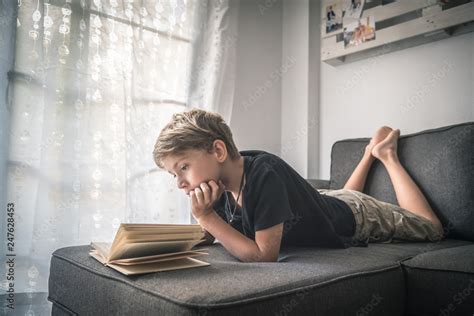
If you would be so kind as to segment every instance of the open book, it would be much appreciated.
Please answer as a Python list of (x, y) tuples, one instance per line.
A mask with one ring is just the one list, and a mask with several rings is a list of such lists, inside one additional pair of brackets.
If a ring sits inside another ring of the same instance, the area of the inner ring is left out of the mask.
[(92, 249), (89, 254), (104, 265), (112, 268), (125, 275), (129, 275), (206, 266), (210, 264), (191, 257), (202, 255), (208, 255), (207, 249), (191, 250), (194, 246), (204, 241), (205, 234), (202, 228), (199, 224), (128, 224), (122, 223), (119, 228), (112, 243), (102, 242), (91, 242)]

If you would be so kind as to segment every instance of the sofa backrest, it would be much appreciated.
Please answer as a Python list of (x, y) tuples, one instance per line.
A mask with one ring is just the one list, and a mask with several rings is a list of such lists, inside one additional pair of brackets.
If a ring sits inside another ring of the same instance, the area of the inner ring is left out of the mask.
[[(400, 136), (398, 142), (398, 155), (402, 164), (420, 188), (445, 227), (445, 232), (449, 237), (474, 241), (474, 122), (468, 122), (423, 131)], [(371, 138), (355, 138), (340, 140), (333, 144), (331, 154), (330, 189), (338, 189), (342, 188), (363, 155), (365, 147)], [(394, 204), (399, 205), (389, 176), (383, 164), (376, 158), (367, 177), (366, 184), (363, 192), (380, 200)]]

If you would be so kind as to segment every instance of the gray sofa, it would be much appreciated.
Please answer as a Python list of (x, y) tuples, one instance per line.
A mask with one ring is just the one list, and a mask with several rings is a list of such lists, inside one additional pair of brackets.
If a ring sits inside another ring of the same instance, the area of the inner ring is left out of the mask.
[[(345, 249), (334, 249), (310, 247), (289, 247), (281, 249), (278, 262), (243, 263), (233, 257), (218, 243), (202, 247), (209, 248), (209, 255), (202, 259), (212, 264), (206, 267), (126, 277), (112, 269), (104, 267), (88, 255), (89, 245), (60, 248), (52, 254), (49, 281), (49, 299), (53, 304), (52, 315), (300, 315), (474, 315), (474, 121), (400, 136), (398, 150), (401, 161), (420, 187), (445, 226), (446, 239), (439, 242), (372, 243), (367, 247), (353, 247)], [(330, 180), (307, 180), (316, 188), (338, 189), (342, 187), (361, 157), (369, 138), (338, 140), (332, 147)], [(387, 173), (379, 160), (375, 162), (369, 174), (364, 192), (389, 203), (397, 203), (394, 191)]]

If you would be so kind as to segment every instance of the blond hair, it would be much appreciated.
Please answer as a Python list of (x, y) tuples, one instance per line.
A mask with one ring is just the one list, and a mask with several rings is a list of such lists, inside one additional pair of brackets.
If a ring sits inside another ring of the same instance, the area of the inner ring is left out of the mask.
[(225, 144), (228, 154), (232, 160), (239, 158), (240, 154), (233, 140), (232, 133), (222, 116), (217, 113), (203, 110), (198, 108), (194, 108), (188, 111), (173, 114), (172, 118), (168, 124), (162, 129), (156, 141), (153, 152), (153, 158), (157, 166), (162, 169), (165, 168), (162, 161), (167, 155), (174, 154), (172, 155), (181, 154), (187, 149), (205, 150), (211, 154), (214, 141), (218, 139), (222, 140)]

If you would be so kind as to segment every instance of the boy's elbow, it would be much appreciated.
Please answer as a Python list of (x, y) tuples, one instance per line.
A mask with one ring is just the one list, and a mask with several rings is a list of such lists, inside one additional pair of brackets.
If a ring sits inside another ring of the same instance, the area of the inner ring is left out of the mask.
[(210, 232), (205, 231), (205, 236), (204, 241), (199, 244), (200, 246), (211, 245), (214, 243), (215, 239), (216, 238), (209, 233)]
[(245, 256), (242, 261), (247, 262), (277, 262), (278, 260), (278, 255), (268, 254), (266, 254), (260, 251), (255, 251), (250, 254), (251, 255)]

